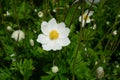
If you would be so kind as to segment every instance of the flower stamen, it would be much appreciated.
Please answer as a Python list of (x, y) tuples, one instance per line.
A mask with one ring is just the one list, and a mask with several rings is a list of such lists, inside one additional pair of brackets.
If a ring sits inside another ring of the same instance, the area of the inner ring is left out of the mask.
[(53, 40), (57, 39), (59, 37), (59, 33), (55, 30), (52, 30), (49, 35), (50, 39)]
[(86, 20), (90, 19), (89, 18), (88, 15), (83, 15), (83, 19)]

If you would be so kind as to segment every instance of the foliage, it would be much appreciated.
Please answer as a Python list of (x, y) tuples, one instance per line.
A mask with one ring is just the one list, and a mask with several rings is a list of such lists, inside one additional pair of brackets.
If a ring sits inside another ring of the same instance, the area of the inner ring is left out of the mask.
[[(0, 80), (118, 80), (120, 79), (119, 74), (120, 76), (120, 48), (119, 50), (120, 42), (120, 6), (119, 8), (120, 0), (100, 0), (100, 2), (95, 4), (95, 3), (90, 5), (85, 2), (88, 0), (0, 0)], [(56, 51), (45, 51), (40, 43), (36, 42), (38, 35), (42, 33), (41, 28), (41, 24), (44, 20), (48, 22), (51, 18), (55, 18), (58, 23), (63, 22), (67, 25), (65, 26), (70, 29), (69, 38), (71, 42), (68, 46), (64, 47), (60, 50)], [(84, 27), (81, 27), (82, 23), (79, 20), (79, 16), (83, 15), (85, 10), (95, 11), (90, 18), (92, 19), (90, 23), (86, 23)], [(25, 39), (19, 41), (15, 41), (11, 36), (15, 30), (22, 30), (25, 34)], [(97, 77), (96, 70), (101, 65), (104, 70), (104, 76), (100, 79)], [(51, 69), (54, 65), (58, 66), (59, 71), (57, 73), (53, 73)], [(30, 43), (31, 38), (34, 42), (34, 44)], [(41, 14), (37, 13), (41, 12)], [(7, 27), (11, 27), (11, 29)]]

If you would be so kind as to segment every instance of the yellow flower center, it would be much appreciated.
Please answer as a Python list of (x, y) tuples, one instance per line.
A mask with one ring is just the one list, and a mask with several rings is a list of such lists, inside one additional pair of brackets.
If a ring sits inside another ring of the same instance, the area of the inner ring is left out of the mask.
[(90, 19), (89, 18), (88, 15), (83, 15), (83, 19), (86, 20)]
[(57, 39), (59, 37), (59, 33), (55, 30), (52, 30), (49, 35), (50, 39), (53, 40)]

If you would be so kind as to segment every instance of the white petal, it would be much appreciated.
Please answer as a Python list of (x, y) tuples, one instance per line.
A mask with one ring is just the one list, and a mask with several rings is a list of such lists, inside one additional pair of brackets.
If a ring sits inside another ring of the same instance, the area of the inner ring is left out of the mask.
[(70, 40), (67, 38), (61, 38), (63, 39), (59, 39), (57, 40), (60, 45), (62, 46), (66, 46), (70, 44)]
[(81, 22), (81, 20), (82, 16), (79, 17), (79, 22)]
[(44, 43), (42, 46), (44, 50), (48, 51), (52, 50), (56, 51), (57, 50), (61, 50), (62, 48), (61, 44), (60, 46), (56, 41), (49, 41), (49, 43), (44, 45)]
[(44, 44), (47, 44), (49, 41), (49, 37), (45, 35), (41, 34), (39, 34), (37, 40), (37, 42)]
[(88, 15), (88, 16), (92, 16), (94, 12), (95, 11), (90, 11)]
[(55, 18), (53, 18), (48, 22), (48, 26), (50, 31), (57, 28), (57, 24)]
[(88, 14), (88, 10), (87, 9), (84, 13), (84, 15), (87, 15)]
[(88, 11), (87, 9), (84, 13), (84, 15), (86, 15), (88, 14), (88, 16), (89, 17), (93, 15), (94, 11), (90, 11), (89, 14), (88, 13)]
[(17, 30), (13, 32), (11, 36), (11, 38), (15, 39), (17, 41), (18, 40), (19, 41), (25, 38), (25, 36), (24, 32), (20, 30)]
[(64, 30), (63, 31), (59, 33), (59, 38), (64, 38), (68, 37), (69, 33), (70, 33), (70, 29), (68, 28), (64, 28)]
[(53, 44), (53, 49), (54, 51), (59, 50), (63, 49), (62, 48), (62, 46), (60, 44), (56, 43)]
[(42, 44), (43, 50), (50, 51), (51, 50), (51, 46), (47, 44), (43, 44), (43, 46)]
[(48, 26), (48, 23), (44, 21), (41, 23), (41, 28), (42, 32), (46, 35), (49, 35), (49, 30), (47, 24)]
[(82, 26), (83, 28), (85, 24), (85, 20), (83, 20), (82, 22)]
[(86, 21), (86, 23), (90, 23), (91, 21), (89, 17)]
[(57, 29), (60, 33), (61, 32), (65, 29), (65, 25), (66, 26), (64, 22), (62, 22), (58, 24)]

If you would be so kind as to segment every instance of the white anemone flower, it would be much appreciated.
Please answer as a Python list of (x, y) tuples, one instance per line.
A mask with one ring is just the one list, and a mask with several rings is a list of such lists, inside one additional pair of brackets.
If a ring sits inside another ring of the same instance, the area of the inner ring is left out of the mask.
[[(79, 20), (81, 23), (82, 21), (82, 27), (84, 27), (85, 23), (86, 20), (86, 23), (90, 23), (91, 21), (90, 16), (92, 16), (94, 12), (95, 11), (90, 11), (88, 15), (88, 10), (86, 10), (83, 15), (79, 17)], [(83, 18), (83, 20), (81, 21), (81, 18)]]
[(38, 13), (38, 17), (40, 17), (40, 18), (44, 16), (42, 15), (44, 15), (42, 11), (39, 11)]
[(55, 73), (57, 73), (59, 70), (57, 66), (53, 66), (52, 68), (52, 72)]
[(63, 49), (62, 48), (62, 46), (66, 46), (70, 44), (70, 39), (69, 41), (68, 35), (70, 31), (70, 29), (65, 27), (66, 26), (64, 22), (58, 23), (56, 21), (53, 17), (49, 22), (43, 21), (41, 25), (42, 34), (39, 34), (37, 40), (37, 42), (41, 43), (44, 50), (48, 51), (53, 50), (54, 51)]
[[(95, 1), (91, 0), (85, 0), (88, 5), (91, 5), (93, 1), (93, 4), (96, 4), (100, 2), (100, 0), (93, 0)], [(94, 6), (93, 5), (93, 7), (94, 7)]]
[(24, 32), (20, 30), (17, 30), (13, 32), (11, 36), (11, 38), (15, 39), (16, 41), (20, 41), (25, 38), (25, 36)]

